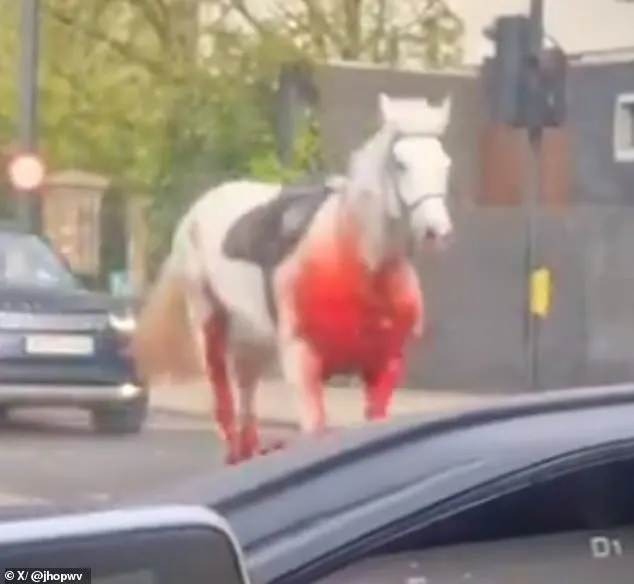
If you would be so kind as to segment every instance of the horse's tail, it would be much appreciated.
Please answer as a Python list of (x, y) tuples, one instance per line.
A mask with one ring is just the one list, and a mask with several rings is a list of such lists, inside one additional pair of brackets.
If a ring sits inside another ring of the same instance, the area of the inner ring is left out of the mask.
[(192, 256), (191, 242), (181, 227), (175, 237), (171, 252), (162, 265), (157, 279), (151, 289), (138, 317), (137, 326), (131, 345), (132, 353), (139, 374), (146, 383), (153, 383), (167, 381), (174, 383), (200, 380), (203, 374), (204, 368), (188, 305), (195, 275), (186, 267)]

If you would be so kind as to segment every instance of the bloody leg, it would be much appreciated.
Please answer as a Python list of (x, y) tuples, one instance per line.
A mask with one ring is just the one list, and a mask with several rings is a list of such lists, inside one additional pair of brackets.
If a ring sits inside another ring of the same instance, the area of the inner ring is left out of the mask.
[(209, 378), (215, 398), (215, 404), (213, 413), (226, 448), (225, 459), (226, 464), (234, 464), (240, 461), (240, 442), (236, 430), (236, 420), (233, 394), (230, 386), (227, 368), (227, 319), (224, 313), (215, 313), (208, 319), (204, 329), (205, 349), (205, 355)]

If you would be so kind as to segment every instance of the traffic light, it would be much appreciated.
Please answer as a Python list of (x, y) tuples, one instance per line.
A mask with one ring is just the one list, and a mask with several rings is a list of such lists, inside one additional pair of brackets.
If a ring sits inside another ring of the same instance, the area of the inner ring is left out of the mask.
[(486, 34), (495, 44), (495, 55), (485, 63), (485, 81), (487, 85), (491, 116), (498, 122), (521, 128), (559, 127), (565, 123), (566, 97), (566, 72), (567, 66), (565, 53), (559, 48), (535, 51), (531, 45), (531, 35), (535, 34), (533, 21), (527, 16), (505, 16), (497, 19), (494, 28)]
[(485, 71), (491, 115), (495, 121), (514, 126), (521, 125), (522, 120), (521, 103), (522, 74), (528, 52), (529, 19), (525, 16), (505, 16), (497, 19), (492, 30), (484, 33), (495, 44), (495, 55), (485, 64)]

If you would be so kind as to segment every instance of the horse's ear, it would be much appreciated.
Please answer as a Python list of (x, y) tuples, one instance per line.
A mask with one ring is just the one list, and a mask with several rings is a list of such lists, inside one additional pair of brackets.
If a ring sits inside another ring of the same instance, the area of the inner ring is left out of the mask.
[(378, 97), (378, 101), (379, 109), (381, 117), (384, 122), (390, 120), (392, 116), (392, 102), (389, 96), (385, 93), (381, 92)]

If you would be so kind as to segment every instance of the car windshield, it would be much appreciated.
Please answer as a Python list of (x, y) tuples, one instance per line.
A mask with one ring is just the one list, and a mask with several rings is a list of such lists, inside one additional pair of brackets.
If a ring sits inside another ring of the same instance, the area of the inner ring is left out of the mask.
[[(235, 488), (251, 502), (251, 489), (287, 488), (280, 478), (287, 455), (302, 485), (314, 468), (299, 471), (301, 463), (335, 451), (337, 466), (368, 434), (374, 438), (399, 415), (425, 420), (433, 413), (492, 406), (510, 395), (614, 384), (634, 385), (634, 0), (542, 0), (475, 0), (0, 0), (3, 29), (0, 35), (0, 517), (6, 504), (122, 503), (175, 489), (191, 502), (189, 485), (212, 475), (214, 499)], [(360, 471), (369, 489), (381, 492), (381, 478), (411, 470), (386, 460), (376, 472), (369, 458)], [(257, 526), (253, 550), (263, 566), (266, 533)], [(288, 528), (288, 548), (299, 551), (299, 532)], [(273, 511), (290, 518), (283, 495)], [(301, 501), (326, 517), (321, 501)], [(341, 487), (342, 509), (353, 487)], [(412, 454), (411, 473), (424, 463)], [(332, 466), (318, 463), (315, 476)]]
[(57, 287), (70, 288), (78, 286), (76, 280), (58, 256), (41, 240), (37, 236), (19, 233), (0, 233), (0, 285), (12, 286)]

